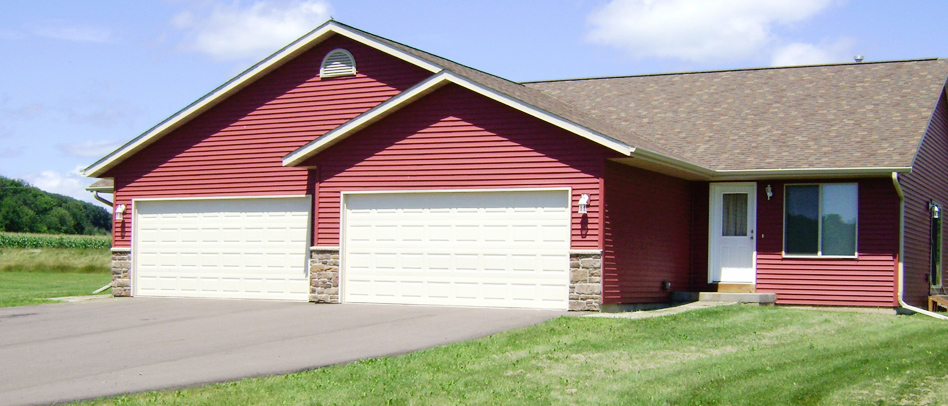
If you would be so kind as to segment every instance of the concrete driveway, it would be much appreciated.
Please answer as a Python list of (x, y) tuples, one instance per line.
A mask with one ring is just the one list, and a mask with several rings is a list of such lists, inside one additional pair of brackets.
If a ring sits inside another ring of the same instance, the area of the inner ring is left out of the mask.
[(182, 299), (110, 298), (86, 302), (7, 308), (0, 309), (0, 405), (25, 405), (50, 403), (297, 371), (366, 358), (398, 354), (485, 336), (502, 331), (535, 324), (562, 315), (566, 312), (499, 309), (454, 308), (388, 305), (318, 305), (303, 303)]

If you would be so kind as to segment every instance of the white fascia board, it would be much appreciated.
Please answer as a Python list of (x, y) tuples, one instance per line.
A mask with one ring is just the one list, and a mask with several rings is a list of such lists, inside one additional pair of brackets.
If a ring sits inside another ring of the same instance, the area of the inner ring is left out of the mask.
[(483, 86), (448, 71), (443, 71), (384, 102), (372, 109), (284, 157), (283, 166), (297, 166), (307, 159), (351, 135), (361, 129), (376, 122), (415, 100), (436, 90), (448, 83), (453, 83), (547, 122), (588, 139), (627, 156), (634, 151), (633, 147), (583, 127), (565, 119)]
[(443, 79), (447, 72), (442, 72), (427, 79), (395, 96), (362, 114), (287, 155), (283, 159), (283, 166), (297, 166), (307, 159), (328, 148), (364, 128), (397, 111), (402, 107), (438, 89), (447, 83)]
[(630, 156), (635, 148), (624, 143), (575, 123), (564, 118), (541, 109), (472, 81), (449, 72), (445, 79), (458, 85), (544, 121), (597, 143), (626, 156)]
[(86, 187), (85, 190), (91, 192), (110, 193), (114, 193), (114, 187)]
[(257, 80), (334, 34), (339, 34), (377, 49), (433, 72), (441, 71), (441, 67), (409, 54), (354, 31), (333, 21), (329, 21), (268, 57), (163, 121), (80, 172), (84, 176), (97, 177), (128, 157), (140, 151), (165, 135), (206, 111)]
[(410, 54), (355, 31), (347, 27), (337, 24), (334, 21), (330, 23), (335, 33), (342, 35), (371, 47), (375, 49), (411, 63), (433, 73), (443, 70), (443, 67), (430, 62)]
[(714, 176), (715, 171), (707, 168), (678, 159), (669, 157), (665, 155), (639, 148), (633, 150), (632, 157), (655, 163), (697, 175), (703, 178), (710, 178)]
[(893, 173), (911, 173), (912, 167), (852, 167), (850, 168), (797, 168), (775, 169), (731, 170), (715, 170), (711, 180), (719, 180), (762, 179), (766, 178), (773, 179), (806, 178), (851, 178), (884, 176), (889, 177)]

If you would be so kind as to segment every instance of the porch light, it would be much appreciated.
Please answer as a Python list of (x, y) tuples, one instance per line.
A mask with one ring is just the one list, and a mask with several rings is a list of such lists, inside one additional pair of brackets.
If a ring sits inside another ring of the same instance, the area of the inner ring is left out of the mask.
[(940, 206), (934, 202), (930, 202), (929, 204), (929, 208), (931, 212), (932, 219), (936, 219), (940, 218)]
[(587, 213), (589, 200), (589, 195), (587, 194), (582, 194), (578, 202), (579, 209), (579, 213)]
[(123, 220), (123, 216), (125, 211), (126, 211), (126, 205), (124, 204), (119, 204), (115, 209), (115, 220)]
[(769, 184), (768, 184), (765, 189), (766, 197), (767, 195), (767, 200), (771, 200), (771, 199), (773, 195), (773, 190), (771, 185)]

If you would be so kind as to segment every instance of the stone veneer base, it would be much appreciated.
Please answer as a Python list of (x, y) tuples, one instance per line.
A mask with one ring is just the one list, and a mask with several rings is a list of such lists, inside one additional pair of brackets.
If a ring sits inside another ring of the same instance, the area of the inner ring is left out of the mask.
[(601, 253), (570, 253), (570, 274), (569, 297), (569, 311), (599, 311), (602, 300), (602, 286)]
[(339, 288), (339, 248), (326, 248), (314, 247), (310, 249), (310, 288), (309, 301), (316, 303), (329, 303), (336, 304), (340, 303)]
[(116, 297), (127, 297), (131, 296), (130, 281), (130, 273), (132, 261), (130, 249), (114, 248), (111, 251), (111, 272), (112, 284), (111, 282), (112, 295)]

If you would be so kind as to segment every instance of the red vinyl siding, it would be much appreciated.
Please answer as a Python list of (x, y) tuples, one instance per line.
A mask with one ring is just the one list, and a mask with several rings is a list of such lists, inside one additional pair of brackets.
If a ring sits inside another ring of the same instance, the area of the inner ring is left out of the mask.
[(709, 248), (710, 184), (706, 182), (692, 182), (692, 208), (691, 263), (690, 290), (698, 292), (709, 290)]
[(661, 282), (667, 281), (672, 283), (672, 290), (687, 290), (690, 284), (692, 212), (692, 185), (687, 181), (607, 161), (605, 176), (605, 207), (603, 269), (603, 303), (637, 303), (668, 302), (671, 291), (661, 290)]
[[(902, 175), (900, 179), (905, 197), (905, 220), (904, 265), (905, 279), (904, 300), (909, 304), (921, 307), (927, 306), (927, 298), (929, 294), (930, 250), (930, 214), (928, 205), (931, 200), (939, 201), (943, 209), (948, 208), (948, 109), (944, 95), (939, 100), (925, 137), (922, 142), (911, 173)], [(942, 247), (942, 253), (946, 252), (946, 247)]]
[[(315, 223), (317, 245), (337, 246), (340, 242), (340, 198), (343, 191), (372, 190), (472, 189), (533, 188), (571, 187), (573, 207), (571, 248), (598, 249), (600, 192), (599, 185), (604, 158), (611, 152), (596, 144), (455, 85), (447, 85), (322, 152), (306, 162), (304, 166), (317, 166), (320, 179), (318, 187), (317, 216)], [(586, 216), (578, 214), (575, 203), (583, 193), (590, 195), (590, 207)]]
[[(834, 182), (858, 183), (859, 196), (857, 251), (857, 259), (809, 258), (783, 258), (783, 192), (785, 183), (827, 183), (835, 181), (758, 181), (758, 220), (757, 291), (777, 293), (777, 304), (800, 305), (882, 306), (896, 306), (895, 288), (896, 264), (898, 251), (899, 209), (899, 199), (890, 179), (838, 180)], [(764, 189), (767, 184), (771, 184), (774, 194), (768, 201)]]
[[(430, 72), (341, 36), (334, 36), (260, 79), (117, 166), (105, 174), (115, 178), (115, 204), (129, 204), (132, 198), (215, 196), (282, 195), (303, 195), (311, 193), (314, 181), (306, 168), (289, 168), (281, 166), (283, 156), (332, 129), (430, 76)], [(349, 50), (357, 61), (357, 76), (320, 80), (319, 69), (324, 54), (339, 47)], [(123, 247), (131, 246), (128, 220), (115, 226), (114, 246)]]

